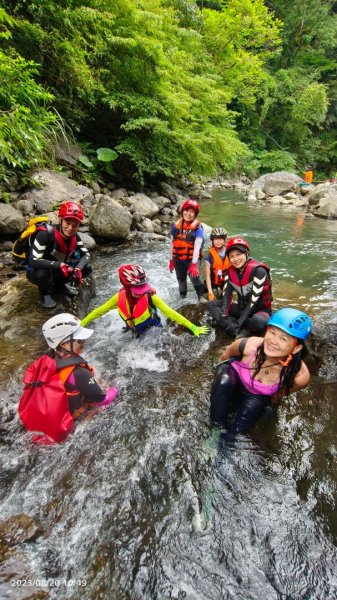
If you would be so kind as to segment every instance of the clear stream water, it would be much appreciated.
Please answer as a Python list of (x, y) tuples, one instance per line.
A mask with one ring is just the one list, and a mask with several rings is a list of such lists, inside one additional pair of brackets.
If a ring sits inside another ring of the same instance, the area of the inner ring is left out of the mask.
[[(15, 412), (23, 368), (36, 354), (36, 349), (27, 352), (25, 364), (15, 368), (2, 390), (3, 412), (1, 447), (1, 521), (21, 513), (34, 517), (41, 531), (37, 538), (8, 550), (2, 542), (0, 557), (0, 598), (36, 598), (136, 600), (186, 599), (191, 600), (317, 600), (337, 598), (336, 448), (336, 371), (334, 349), (336, 294), (337, 229), (335, 223), (304, 217), (302, 210), (246, 204), (236, 193), (220, 191), (202, 204), (201, 220), (210, 225), (225, 225), (230, 234), (240, 233), (250, 241), (253, 256), (272, 266), (276, 307), (288, 304), (305, 307), (314, 319), (320, 337), (310, 358), (313, 377), (309, 388), (283, 401), (277, 413), (268, 413), (248, 436), (239, 436), (235, 442), (218, 446), (217, 435), (209, 426), (209, 391), (220, 349), (228, 341), (220, 331), (198, 340), (173, 324), (146, 333), (139, 341), (121, 331), (122, 323), (114, 311), (92, 324), (95, 330), (86, 354), (103, 386), (115, 382), (121, 389), (119, 401), (86, 423), (82, 423), (64, 444), (45, 448), (32, 447), (29, 434), (23, 432)], [(158, 294), (169, 304), (196, 322), (208, 322), (204, 305), (196, 305), (192, 289), (183, 303), (179, 298), (174, 276), (167, 271), (169, 242), (158, 242), (145, 245), (102, 248), (94, 256), (97, 295), (90, 307), (98, 306), (119, 288), (115, 269), (123, 262), (138, 262), (145, 267)]]

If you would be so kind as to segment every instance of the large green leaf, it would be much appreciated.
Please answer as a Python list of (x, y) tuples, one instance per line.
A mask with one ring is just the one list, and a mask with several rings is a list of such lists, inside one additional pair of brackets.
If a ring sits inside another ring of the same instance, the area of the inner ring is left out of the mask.
[(101, 148), (97, 149), (97, 156), (98, 160), (105, 162), (110, 162), (116, 159), (118, 155), (115, 151), (109, 148)]
[(78, 159), (79, 162), (85, 166), (89, 168), (92, 168), (94, 166), (92, 162), (89, 160), (87, 156), (81, 154)]

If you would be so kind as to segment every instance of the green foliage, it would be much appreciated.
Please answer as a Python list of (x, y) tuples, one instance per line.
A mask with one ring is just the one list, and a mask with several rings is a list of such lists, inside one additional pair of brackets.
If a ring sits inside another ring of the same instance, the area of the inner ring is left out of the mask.
[(217, 174), (239, 168), (253, 154), (249, 168), (261, 172), (270, 169), (293, 169), (293, 160), (301, 164), (319, 159), (323, 169), (336, 164), (337, 86), (335, 77), (337, 36), (336, 17), (330, 0), (227, 0), (197, 2), (191, 0), (18, 0), (2, 0), (0, 11), (1, 62), (0, 67), (0, 154), (2, 158), (0, 173), (4, 177), (14, 170), (28, 171), (46, 157), (49, 141), (61, 119), (82, 144), (83, 150), (77, 167), (87, 176), (133, 178), (141, 182), (154, 178)]
[(90, 169), (94, 167), (94, 165), (89, 159), (86, 155), (81, 154), (78, 159), (81, 164)]
[(288, 152), (281, 150), (256, 152), (252, 159), (245, 164), (244, 169), (245, 173), (250, 177), (256, 177), (263, 174), (271, 172), (280, 171), (296, 172), (296, 158)]
[(0, 200), (2, 203), (9, 204), (10, 202), (10, 194), (7, 192), (2, 192), (0, 196)]
[(21, 57), (14, 54), (7, 55), (0, 51), (0, 157), (1, 161), (0, 172), (0, 180), (5, 180), (15, 171), (21, 173), (27, 171), (40, 162), (45, 154), (52, 131), (56, 121), (56, 116), (49, 108), (53, 96), (34, 80), (38, 68), (31, 62), (27, 62)]
[(114, 161), (117, 158), (118, 154), (113, 150), (109, 148), (101, 148), (97, 149), (97, 157), (99, 161), (108, 162)]

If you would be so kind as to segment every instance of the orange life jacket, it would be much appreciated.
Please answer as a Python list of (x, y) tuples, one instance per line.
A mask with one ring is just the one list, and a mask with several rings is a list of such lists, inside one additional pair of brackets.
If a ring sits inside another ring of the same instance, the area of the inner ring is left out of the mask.
[[(80, 400), (81, 396), (80, 391), (75, 388), (71, 390), (67, 389), (65, 385), (68, 379), (76, 367), (87, 368), (90, 372), (93, 377), (94, 375), (94, 370), (89, 364), (85, 362), (78, 363), (63, 367), (59, 370), (57, 372), (61, 382), (65, 387), (66, 394), (68, 399), (68, 404), (70, 398)], [(75, 419), (85, 412), (90, 405), (90, 403), (83, 403), (81, 407), (71, 412), (73, 419)]]
[[(173, 242), (173, 258), (177, 258), (182, 261), (192, 260), (193, 257), (194, 245), (196, 237), (196, 231), (200, 226), (200, 222), (196, 219), (189, 223), (180, 218), (175, 224), (172, 230)], [(200, 259), (201, 257), (201, 250), (200, 252)]]
[(118, 295), (118, 302), (117, 306), (119, 314), (130, 329), (139, 334), (145, 329), (150, 326), (161, 326), (160, 318), (157, 313), (157, 309), (149, 304), (151, 295), (157, 293), (153, 288), (142, 296), (136, 303), (132, 310), (131, 309), (127, 297), (126, 290), (123, 288)]
[(210, 264), (211, 268), (211, 281), (213, 285), (222, 287), (224, 283), (224, 273), (231, 265), (231, 264), (227, 255), (226, 254), (223, 259), (214, 246), (210, 248), (209, 253), (213, 260)]

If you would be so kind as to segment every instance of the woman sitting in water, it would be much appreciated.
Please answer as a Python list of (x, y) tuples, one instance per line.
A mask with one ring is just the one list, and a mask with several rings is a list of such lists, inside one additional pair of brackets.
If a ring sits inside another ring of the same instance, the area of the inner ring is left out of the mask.
[(221, 357), (222, 363), (218, 365), (211, 392), (211, 419), (214, 424), (221, 426), (228, 426), (227, 418), (231, 410), (235, 413), (228, 429), (229, 433), (246, 433), (256, 422), (266, 407), (272, 403), (276, 403), (284, 396), (308, 386), (310, 378), (308, 369), (302, 360), (306, 352), (304, 341), (312, 331), (312, 323), (310, 319), (305, 313), (293, 308), (285, 308), (278, 311), (269, 319), (265, 338), (257, 337), (243, 338), (236, 341), (226, 348)]
[(89, 313), (82, 321), (82, 325), (85, 326), (95, 319), (114, 309), (118, 309), (119, 314), (125, 323), (124, 331), (131, 331), (135, 337), (139, 337), (143, 331), (150, 327), (161, 327), (161, 320), (157, 310), (161, 311), (170, 319), (187, 328), (197, 337), (206, 334), (210, 331), (208, 326), (199, 326), (195, 325), (167, 305), (156, 293), (155, 289), (149, 285), (145, 270), (140, 265), (122, 265), (118, 270), (119, 278), (122, 285), (122, 289), (111, 297), (106, 303)]

